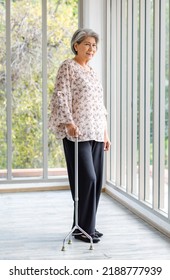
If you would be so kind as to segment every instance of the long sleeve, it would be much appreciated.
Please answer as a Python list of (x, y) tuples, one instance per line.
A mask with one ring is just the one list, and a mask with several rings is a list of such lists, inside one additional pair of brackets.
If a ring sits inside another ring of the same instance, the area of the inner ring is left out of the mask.
[(71, 73), (71, 69), (69, 69), (69, 65), (65, 63), (64, 63), (60, 66), (56, 79), (54, 93), (51, 99), (50, 105), (50, 109), (51, 113), (49, 121), (49, 125), (53, 132), (58, 134), (59, 130), (63, 134), (59, 136), (63, 136), (63, 135), (65, 124), (73, 122), (72, 113), (72, 104), (71, 83), (71, 78), (72, 80)]

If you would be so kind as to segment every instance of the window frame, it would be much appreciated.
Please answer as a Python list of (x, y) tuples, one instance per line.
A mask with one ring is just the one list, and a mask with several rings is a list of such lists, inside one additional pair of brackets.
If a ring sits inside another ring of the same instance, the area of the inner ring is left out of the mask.
[[(162, 140), (160, 135), (165, 133), (165, 127), (160, 125), (165, 121), (165, 94), (160, 95), (161, 90), (165, 92), (165, 70), (161, 71), (165, 65), (165, 24), (164, 20), (165, 16), (165, 1), (153, 0), (154, 18), (153, 41), (154, 55), (153, 59), (154, 83), (154, 122), (153, 131), (154, 135), (153, 158), (153, 176), (152, 189), (150, 185), (150, 93), (150, 69), (151, 65), (150, 58), (150, 49), (151, 45), (150, 32), (151, 23), (150, 20), (150, 0), (142, 1), (139, 0), (140, 20), (140, 37), (138, 38), (137, 31), (136, 17), (137, 9), (137, 2), (133, 0), (127, 0), (127, 37), (124, 34), (124, 29), (122, 30), (121, 12), (125, 4), (124, 0), (119, 1), (111, 0), (107, 4), (107, 16), (110, 20), (107, 24), (107, 29), (110, 34), (108, 42), (112, 51), (107, 62), (111, 66), (107, 66), (111, 71), (107, 89), (108, 101), (107, 106), (109, 113), (109, 128), (112, 145), (111, 150), (107, 158), (107, 165), (106, 192), (136, 213), (165, 233), (170, 237), (170, 190), (168, 193), (168, 208), (167, 213), (161, 210), (160, 206), (163, 200), (163, 194), (162, 181), (164, 184), (164, 136)], [(140, 110), (139, 121), (139, 184), (137, 193), (133, 191), (136, 185), (137, 142), (137, 96), (132, 94), (137, 90), (137, 65), (138, 55), (136, 52), (138, 39), (139, 39), (139, 105)], [(123, 166), (122, 161), (122, 152), (124, 140), (120, 142), (121, 136), (121, 128), (122, 118), (126, 120), (126, 184), (125, 189), (121, 183), (121, 171)], [(124, 61), (124, 52), (121, 52), (122, 46), (126, 46), (127, 50), (127, 76), (120, 70)], [(121, 97), (125, 84), (127, 91), (126, 110), (121, 110), (124, 108), (121, 104)], [(148, 191), (152, 193), (152, 201), (148, 203)], [(169, 185), (170, 172), (168, 167), (168, 187)], [(170, 167), (170, 153), (168, 153), (168, 162)], [(170, 88), (169, 90), (169, 109), (170, 107)], [(127, 45), (124, 41), (125, 36), (127, 39)], [(120, 83), (124, 82), (122, 89)], [(170, 113), (169, 115), (169, 127), (170, 125)], [(169, 140), (170, 138), (170, 128), (169, 130)], [(144, 93), (149, 92), (148, 96)]]

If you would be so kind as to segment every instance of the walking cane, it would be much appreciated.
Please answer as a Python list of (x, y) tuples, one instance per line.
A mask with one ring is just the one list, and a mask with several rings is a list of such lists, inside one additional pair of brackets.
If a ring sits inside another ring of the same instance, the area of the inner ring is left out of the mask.
[(72, 243), (71, 238), (71, 236), (75, 229), (77, 229), (85, 235), (90, 241), (90, 246), (89, 250), (93, 250), (93, 242), (92, 237), (81, 228), (78, 224), (78, 203), (79, 199), (78, 192), (78, 136), (75, 141), (75, 197), (74, 199), (75, 203), (74, 212), (75, 210), (74, 216), (75, 214), (75, 225), (72, 229), (67, 235), (64, 239), (63, 241), (63, 245), (61, 251), (65, 251), (65, 243), (67, 239), (69, 239), (68, 244), (70, 244)]

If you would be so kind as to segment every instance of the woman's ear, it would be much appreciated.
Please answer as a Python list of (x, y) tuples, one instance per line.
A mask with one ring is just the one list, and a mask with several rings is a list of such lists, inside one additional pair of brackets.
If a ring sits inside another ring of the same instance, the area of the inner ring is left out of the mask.
[(77, 47), (78, 43), (77, 42), (74, 44), (74, 48), (77, 53)]

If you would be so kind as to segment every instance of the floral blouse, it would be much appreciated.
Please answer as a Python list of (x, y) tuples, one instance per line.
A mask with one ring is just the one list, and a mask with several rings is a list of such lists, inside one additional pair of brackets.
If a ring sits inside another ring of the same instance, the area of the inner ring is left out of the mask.
[(103, 99), (103, 90), (101, 84), (98, 79), (96, 74), (93, 69), (89, 66), (89, 71), (72, 59), (66, 59), (61, 65), (59, 69), (57, 74), (54, 93), (52, 97), (50, 105), (51, 113), (49, 121), (49, 125), (55, 134), (57, 138), (64, 139), (66, 136), (69, 140), (74, 141), (73, 137), (67, 135), (65, 128), (65, 124), (71, 123), (73, 122), (79, 129), (80, 134), (79, 141), (86, 141), (93, 140), (101, 142), (105, 141), (104, 140), (104, 132), (106, 124), (106, 110), (104, 106)]

